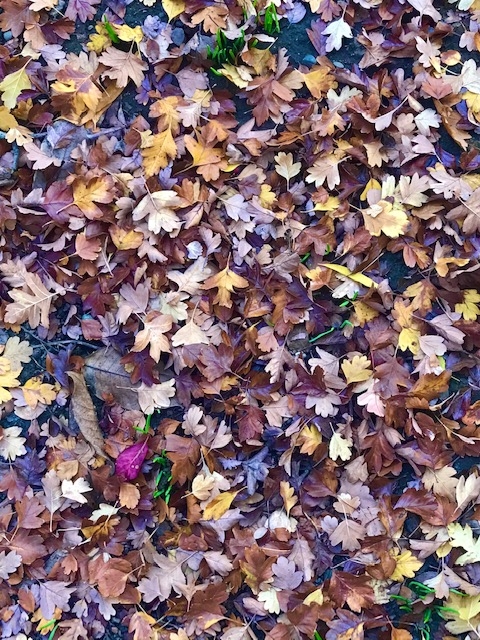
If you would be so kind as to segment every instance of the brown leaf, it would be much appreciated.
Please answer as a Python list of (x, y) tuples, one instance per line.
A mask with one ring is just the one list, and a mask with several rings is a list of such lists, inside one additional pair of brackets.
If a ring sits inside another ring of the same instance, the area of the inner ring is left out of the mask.
[(80, 373), (69, 371), (68, 375), (73, 381), (74, 387), (71, 398), (73, 416), (78, 424), (81, 432), (85, 439), (93, 448), (98, 455), (105, 458), (103, 434), (100, 429), (97, 416), (93, 402), (89, 392), (87, 388), (84, 376)]

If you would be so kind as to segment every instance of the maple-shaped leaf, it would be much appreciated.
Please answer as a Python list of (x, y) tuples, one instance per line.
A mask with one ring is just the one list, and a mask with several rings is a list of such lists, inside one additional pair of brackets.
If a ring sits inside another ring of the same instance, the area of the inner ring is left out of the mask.
[(125, 590), (127, 581), (132, 570), (132, 565), (125, 558), (110, 558), (106, 561), (101, 554), (88, 563), (88, 568), (89, 584), (98, 584), (98, 589), (101, 595), (106, 598), (119, 597)]
[(338, 571), (334, 571), (328, 588), (329, 595), (333, 599), (337, 606), (342, 607), (346, 602), (353, 612), (359, 612), (363, 609), (367, 610), (373, 605), (375, 598), (375, 594), (371, 585), (369, 576), (357, 576), (350, 573)]
[(373, 373), (371, 369), (371, 361), (365, 356), (354, 355), (352, 360), (343, 360), (341, 367), (348, 384), (365, 381), (371, 377)]
[(100, 56), (99, 61), (108, 68), (104, 71), (102, 75), (116, 80), (118, 87), (126, 87), (129, 81), (132, 80), (138, 88), (144, 79), (144, 71), (148, 70), (148, 65), (143, 61), (139, 55), (134, 54), (131, 50), (125, 52), (112, 46), (107, 48), (105, 52)]
[(249, 282), (244, 278), (227, 267), (221, 271), (207, 279), (201, 288), (206, 290), (217, 287), (218, 291), (212, 303), (225, 307), (230, 308), (232, 305), (231, 295), (234, 291), (234, 287), (241, 288), (245, 288), (249, 286)]
[(200, 447), (196, 439), (179, 437), (175, 434), (170, 434), (166, 436), (166, 447), (167, 455), (173, 464), (172, 469), (172, 484), (177, 482), (181, 485), (185, 483), (187, 479), (193, 479), (196, 473), (196, 468), (200, 455)]
[(275, 557), (267, 557), (263, 551), (255, 544), (250, 547), (245, 549), (245, 559), (240, 561), (240, 568), (245, 577), (244, 581), (252, 590), (255, 595), (264, 587), (273, 582), (273, 571), (272, 566), (275, 561)]
[(207, 181), (216, 180), (220, 177), (220, 171), (227, 169), (228, 164), (224, 158), (224, 154), (222, 149), (207, 145), (201, 140), (195, 140), (191, 135), (185, 135), (184, 140), (186, 148), (192, 156), (192, 166), (196, 167), (199, 174), (203, 176)]
[(43, 525), (44, 519), (38, 516), (45, 511), (45, 507), (37, 497), (31, 497), (25, 496), (15, 504), (15, 509), (18, 519), (18, 526), (27, 529), (38, 529)]
[(103, 217), (104, 213), (95, 203), (107, 204), (113, 201), (115, 194), (113, 188), (113, 179), (108, 175), (103, 175), (105, 176), (88, 179), (81, 177), (76, 178), (73, 184), (73, 202), (88, 219), (93, 220), (98, 219)]
[(146, 139), (145, 145), (142, 145), (142, 149), (143, 165), (145, 172), (147, 178), (158, 174), (161, 169), (167, 167), (169, 161), (175, 159), (177, 152), (177, 146), (170, 129), (166, 129), (165, 131), (152, 135)]
[(18, 530), (16, 534), (10, 537), (10, 540), (5, 540), (0, 542), (0, 549), (8, 549), (16, 553), (21, 556), (23, 564), (27, 565), (31, 565), (39, 558), (44, 557), (47, 552), (47, 550), (43, 543), (44, 541), (41, 535), (30, 534), (28, 530)]
[(330, 541), (334, 545), (342, 544), (342, 549), (353, 551), (361, 548), (361, 542), (364, 538), (366, 534), (366, 530), (364, 526), (351, 519), (346, 518), (339, 523), (337, 519), (338, 518), (327, 516), (324, 522), (324, 529), (327, 525), (327, 517), (328, 519), (328, 528), (333, 530), (329, 534)]
[(186, 584), (186, 579), (182, 569), (182, 563), (176, 560), (173, 553), (169, 556), (157, 555), (155, 561), (158, 566), (152, 566), (149, 570), (146, 577), (141, 579), (138, 586), (138, 590), (143, 594), (143, 600), (148, 603), (153, 601), (158, 598), (161, 603), (171, 596), (172, 589), (181, 596), (181, 587)]
[(131, 348), (135, 352), (143, 351), (150, 344), (149, 353), (154, 361), (158, 363), (162, 352), (170, 353), (170, 346), (168, 338), (164, 334), (171, 330), (173, 324), (171, 315), (164, 315), (152, 310), (147, 315), (144, 320), (144, 328), (137, 333), (134, 346)]
[(23, 90), (31, 89), (32, 85), (24, 66), (13, 73), (6, 75), (0, 83), (0, 91), (2, 95), (2, 99), (5, 106), (9, 109), (15, 108), (19, 96)]
[(423, 562), (419, 560), (408, 550), (399, 551), (398, 549), (392, 550), (391, 556), (395, 559), (396, 565), (394, 571), (389, 577), (389, 579), (400, 582), (404, 580), (405, 577), (413, 578), (418, 570), (423, 566)]
[(295, 563), (282, 556), (277, 559), (277, 560), (272, 566), (272, 571), (275, 576), (273, 586), (280, 589), (287, 589), (294, 590), (300, 585), (303, 580), (303, 571), (296, 571)]
[(275, 169), (279, 176), (284, 177), (287, 182), (287, 189), (289, 188), (289, 184), (291, 179), (296, 176), (300, 172), (301, 168), (301, 163), (293, 161), (293, 154), (289, 153), (281, 152), (275, 156)]
[(67, 480), (63, 480), (61, 487), (62, 497), (67, 498), (73, 501), (78, 503), (83, 504), (87, 503), (87, 498), (82, 494), (92, 491), (92, 488), (84, 478), (79, 478), (75, 481)]
[(100, 3), (100, 0), (69, 0), (67, 7), (65, 11), (65, 16), (74, 22), (78, 19), (83, 23), (94, 18), (96, 9), (96, 5)]
[(211, 275), (211, 270), (205, 258), (200, 257), (184, 271), (167, 271), (167, 277), (178, 285), (178, 290), (194, 295), (198, 294), (201, 289), (201, 284)]
[(173, 231), (178, 231), (181, 227), (182, 223), (175, 212), (176, 209), (183, 204), (183, 199), (179, 197), (175, 191), (168, 190), (164, 190), (147, 194), (134, 209), (132, 213), (132, 217), (135, 221), (140, 220), (148, 216), (148, 229), (154, 233), (159, 234), (162, 230), (170, 234)]

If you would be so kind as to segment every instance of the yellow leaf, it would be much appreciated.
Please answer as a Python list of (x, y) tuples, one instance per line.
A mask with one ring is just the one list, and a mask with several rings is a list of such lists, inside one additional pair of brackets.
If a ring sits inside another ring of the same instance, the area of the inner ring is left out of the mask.
[(5, 106), (0, 106), (0, 131), (8, 131), (17, 127), (18, 123), (14, 116), (13, 116)]
[(31, 89), (32, 85), (29, 77), (25, 70), (25, 66), (17, 71), (6, 76), (0, 83), (0, 92), (2, 92), (2, 97), (5, 107), (12, 109), (16, 106), (18, 98), (22, 91), (27, 89)]
[(376, 190), (381, 191), (381, 184), (376, 180), (372, 178), (370, 178), (360, 196), (360, 200), (362, 201), (366, 201), (367, 199), (367, 195), (370, 190)]
[(300, 433), (297, 442), (298, 445), (301, 446), (300, 453), (304, 454), (313, 455), (317, 448), (322, 442), (322, 437), (320, 432), (315, 425), (310, 425), (304, 427)]
[(445, 604), (451, 611), (448, 612), (448, 618), (452, 617), (461, 620), (468, 621), (476, 617), (480, 612), (480, 595), (468, 596), (457, 594), (450, 592), (449, 597)]
[(303, 79), (308, 89), (314, 98), (319, 99), (326, 95), (329, 89), (335, 89), (338, 85), (333, 74), (331, 73), (331, 69), (327, 66), (316, 66), (313, 70), (306, 74), (303, 74)]
[(170, 21), (182, 13), (185, 9), (185, 0), (162, 0), (162, 4), (165, 11)]
[(87, 44), (87, 48), (89, 51), (93, 51), (98, 54), (104, 51), (107, 47), (111, 45), (111, 40), (106, 30), (105, 26), (101, 23), (97, 23), (95, 27), (96, 33), (91, 35)]
[(348, 268), (344, 266), (331, 263), (322, 263), (320, 266), (327, 268), (347, 277), (353, 281), (364, 286), (369, 288), (371, 287), (376, 288), (378, 287), (377, 283), (370, 278), (361, 273), (352, 273)]
[(204, 511), (203, 518), (205, 520), (217, 520), (223, 516), (230, 507), (234, 499), (239, 492), (240, 491), (230, 491), (222, 493), (212, 500), (206, 507)]
[(298, 497), (294, 493), (294, 488), (286, 481), (280, 481), (280, 494), (283, 499), (284, 503), (284, 508), (288, 516), (290, 511), (293, 507), (298, 501)]
[(133, 28), (125, 24), (116, 27), (116, 32), (118, 36), (122, 41), (140, 43), (143, 38), (143, 33), (141, 27), (137, 26)]
[(359, 325), (363, 327), (365, 323), (369, 322), (378, 316), (380, 313), (365, 303), (361, 301), (354, 301), (353, 305), (355, 312), (355, 317), (358, 321)]
[(160, 170), (168, 166), (169, 160), (173, 160), (177, 154), (177, 146), (170, 130), (168, 129), (148, 138), (148, 146), (142, 150), (142, 155), (144, 160), (143, 164), (145, 171), (147, 177), (151, 177), (159, 173)]
[(230, 308), (232, 304), (230, 293), (234, 292), (234, 287), (241, 288), (245, 288), (249, 286), (249, 281), (232, 271), (227, 266), (225, 269), (207, 279), (202, 287), (202, 288), (207, 290), (215, 287), (219, 289), (213, 301), (213, 304), (218, 304), (221, 306)]
[(43, 383), (41, 377), (33, 377), (25, 382), (25, 383), (22, 387), (23, 394), (26, 402), (31, 408), (35, 408), (39, 402), (43, 404), (50, 405), (55, 399), (57, 394), (54, 386), (47, 383)]
[(399, 629), (392, 627), (391, 634), (391, 640), (412, 640), (413, 638), (412, 634), (408, 631), (403, 629)]
[(329, 196), (327, 200), (323, 203), (316, 203), (313, 209), (319, 211), (328, 212), (333, 211), (339, 208), (340, 204), (339, 198), (335, 196)]
[(12, 398), (11, 393), (6, 389), (20, 386), (20, 382), (17, 379), (21, 372), (21, 368), (12, 370), (10, 360), (4, 357), (0, 357), (0, 403), (6, 402)]
[(348, 384), (365, 381), (369, 379), (373, 373), (370, 367), (372, 362), (364, 355), (361, 356), (355, 355), (351, 361), (347, 360), (343, 361), (341, 367)]
[(475, 321), (480, 314), (480, 308), (476, 303), (480, 302), (480, 294), (476, 290), (472, 289), (466, 289), (463, 294), (463, 302), (455, 305), (455, 311), (462, 314), (463, 318), (468, 321)]
[(181, 99), (177, 96), (170, 96), (156, 101), (151, 105), (149, 115), (152, 117), (159, 117), (158, 128), (160, 130), (169, 129), (174, 135), (178, 133), (179, 129), (179, 124), (181, 120), (181, 113), (177, 110)]
[(103, 211), (94, 203), (101, 203), (106, 204), (112, 202), (113, 198), (112, 187), (112, 179), (108, 176), (96, 177), (89, 180), (79, 177), (75, 181), (73, 185), (73, 193), (74, 203), (88, 219), (98, 219), (103, 217)]
[(391, 551), (390, 555), (396, 560), (396, 566), (394, 572), (391, 574), (390, 579), (398, 582), (403, 581), (405, 577), (412, 578), (416, 575), (415, 574), (424, 564), (414, 556), (410, 550), (405, 550), (400, 553), (397, 549)]
[(235, 66), (231, 64), (226, 63), (217, 71), (221, 74), (228, 79), (238, 87), (242, 89), (247, 87), (253, 78), (247, 67), (243, 65)]
[(403, 328), (399, 335), (398, 343), (398, 347), (403, 351), (410, 350), (412, 354), (417, 354), (420, 348), (419, 339), (421, 335), (419, 331), (411, 328)]
[(303, 604), (309, 606), (313, 604), (323, 605), (324, 599), (323, 593), (321, 588), (319, 588), (312, 592), (304, 599)]
[[(192, 166), (199, 167), (198, 172), (207, 180), (214, 180), (218, 179), (221, 170), (226, 170), (228, 166), (228, 162), (224, 158), (224, 154), (222, 149), (204, 145), (203, 143), (196, 140), (191, 135), (184, 135), (185, 146), (192, 156)], [(231, 169), (235, 168), (234, 164)]]
[(370, 234), (375, 237), (379, 237), (382, 233), (388, 237), (392, 238), (396, 238), (402, 235), (406, 230), (408, 226), (408, 217), (405, 210), (401, 204), (395, 201), (393, 203), (386, 200), (380, 200), (379, 202), (362, 211), (365, 227)]
[(467, 105), (472, 112), (476, 115), (480, 112), (480, 94), (474, 93), (470, 91), (466, 91), (461, 97), (466, 100)]
[(142, 243), (144, 238), (143, 233), (124, 229), (113, 224), (109, 229), (110, 236), (115, 246), (120, 250), (137, 249)]

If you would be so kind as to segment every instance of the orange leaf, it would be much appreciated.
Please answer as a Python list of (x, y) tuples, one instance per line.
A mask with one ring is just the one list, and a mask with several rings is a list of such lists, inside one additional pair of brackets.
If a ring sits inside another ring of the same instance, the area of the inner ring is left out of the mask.
[(234, 287), (241, 288), (245, 288), (249, 286), (249, 283), (246, 279), (232, 271), (227, 266), (225, 269), (207, 279), (202, 287), (204, 289), (209, 289), (217, 287), (218, 291), (214, 299), (213, 304), (220, 304), (220, 306), (231, 308), (232, 304), (230, 293), (234, 292)]

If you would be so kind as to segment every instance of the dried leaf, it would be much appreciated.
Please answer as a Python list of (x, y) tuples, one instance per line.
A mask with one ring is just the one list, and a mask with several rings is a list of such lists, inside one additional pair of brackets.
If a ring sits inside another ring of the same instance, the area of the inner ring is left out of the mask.
[(74, 387), (71, 398), (73, 415), (85, 439), (93, 448), (96, 454), (102, 457), (106, 457), (104, 450), (104, 441), (102, 433), (100, 429), (94, 405), (86, 385), (84, 376), (80, 373), (69, 371), (68, 376), (72, 379)]

